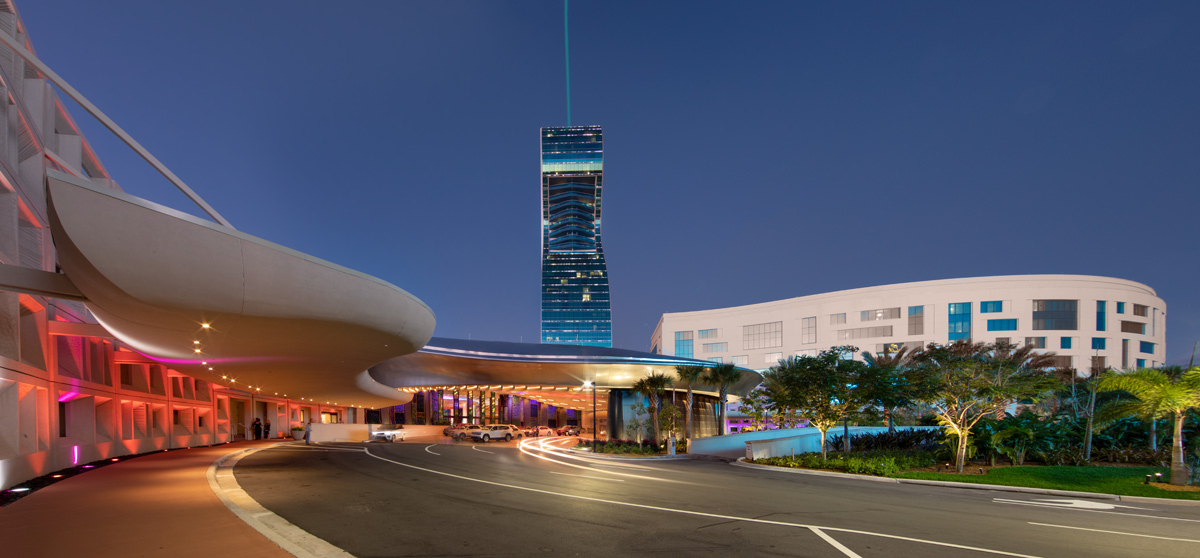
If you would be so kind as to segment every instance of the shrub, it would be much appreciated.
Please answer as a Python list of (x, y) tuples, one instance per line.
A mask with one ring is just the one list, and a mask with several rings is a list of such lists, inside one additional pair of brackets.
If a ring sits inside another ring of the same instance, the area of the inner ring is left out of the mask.
[[(934, 430), (917, 430), (907, 429), (894, 432), (863, 433), (851, 435), (851, 451), (900, 450), (914, 449), (919, 450), (931, 450), (936, 447), (941, 436), (941, 432)], [(844, 437), (840, 435), (830, 437), (828, 445), (835, 450), (843, 446)]]
[(927, 451), (914, 451), (879, 450), (853, 453), (849, 456), (841, 454), (830, 454), (827, 459), (822, 459), (820, 453), (807, 453), (794, 456), (785, 456), (753, 460), (752, 463), (786, 467), (835, 470), (849, 473), (885, 476), (913, 468), (928, 466), (934, 463), (934, 453)]

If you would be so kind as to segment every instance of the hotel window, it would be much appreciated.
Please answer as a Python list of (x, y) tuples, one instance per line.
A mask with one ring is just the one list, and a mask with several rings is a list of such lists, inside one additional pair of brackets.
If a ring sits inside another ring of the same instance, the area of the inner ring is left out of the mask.
[(731, 357), (731, 361), (734, 365), (739, 366), (746, 366), (748, 363), (748, 355), (739, 355)]
[(1061, 337), (1060, 342), (1060, 349), (1072, 349), (1072, 337)]
[(783, 357), (781, 352), (774, 352), (772, 353), (767, 353), (764, 358), (764, 362), (769, 365), (773, 366), (777, 364)]
[(1098, 337), (1093, 337), (1091, 347), (1094, 350), (1105, 350), (1106, 346), (1106, 338)]
[(921, 342), (908, 342), (910, 343), (899, 342), (895, 343), (877, 344), (875, 353), (883, 355), (895, 354), (906, 347), (913, 351), (921, 349)]
[(722, 357), (711, 357), (707, 359), (708, 361), (720, 364), (724, 362)]
[(1096, 320), (1096, 331), (1106, 331), (1106, 301), (1097, 301)]
[(706, 343), (702, 345), (702, 351), (706, 353), (717, 352), (728, 352), (728, 342), (718, 342), (716, 343)]
[(1046, 337), (1025, 337), (1025, 344), (1033, 348), (1041, 349), (1045, 348), (1046, 341)]
[(1141, 341), (1139, 349), (1141, 353), (1146, 354), (1154, 354), (1155, 344), (1151, 342)]
[(1004, 344), (1006, 345), (1011, 344), (1011, 337), (998, 337), (994, 340), (996, 344)]
[(908, 335), (923, 335), (924, 313), (924, 306), (908, 306)]
[(1116, 305), (1116, 312), (1119, 314), (1124, 314), (1125, 312), (1125, 303), (1123, 302), (1117, 302)]
[(1050, 357), (1050, 367), (1060, 369), (1067, 369), (1073, 367), (1073, 357), (1068, 355), (1055, 355)]
[(1032, 330), (1077, 330), (1077, 300), (1033, 300), (1033, 321)]
[(747, 326), (743, 326), (743, 350), (749, 350), (776, 347), (782, 346), (782, 322), (772, 322)]
[(987, 322), (987, 331), (1014, 331), (1018, 329), (1017, 323), (1018, 319), (989, 319)]
[(948, 340), (953, 341), (967, 339), (971, 338), (971, 312), (972, 303), (953, 303), (949, 304), (948, 334)]
[(1121, 332), (1126, 333), (1145, 334), (1145, 325), (1144, 323), (1129, 321), (1121, 321)]
[(719, 335), (719, 329), (703, 329), (698, 331), (698, 335), (700, 339), (704, 339), (717, 338)]
[(1002, 301), (985, 301), (980, 303), (980, 313), (997, 313), (1002, 312), (1003, 305)]
[(900, 307), (896, 307), (892, 308), (865, 310), (860, 312), (860, 321), (877, 321), (887, 319), (896, 319), (900, 318)]
[(1146, 366), (1146, 360), (1144, 359), (1136, 359), (1136, 367), (1139, 368), (1145, 368)]
[(693, 358), (693, 331), (680, 331), (675, 333), (675, 356), (686, 358)]
[(837, 325), (846, 323), (846, 313), (841, 313), (837, 314), (830, 314), (830, 325)]
[(1148, 307), (1144, 305), (1137, 304), (1133, 304), (1133, 315), (1143, 317), (1147, 317), (1148, 313)]
[(817, 334), (816, 317), (801, 318), (801, 342), (804, 344), (816, 343)]
[(893, 326), (875, 326), (873, 327), (858, 328), (836, 331), (838, 341), (880, 337), (889, 337), (893, 336)]

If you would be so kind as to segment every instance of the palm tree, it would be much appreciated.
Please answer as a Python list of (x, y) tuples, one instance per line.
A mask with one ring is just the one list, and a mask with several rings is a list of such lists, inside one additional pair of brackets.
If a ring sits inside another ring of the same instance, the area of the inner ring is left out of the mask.
[(906, 346), (894, 353), (885, 353), (881, 355), (866, 351), (861, 353), (868, 368), (867, 372), (872, 380), (870, 388), (872, 395), (873, 403), (879, 405), (883, 410), (885, 420), (891, 433), (895, 433), (894, 412), (895, 408), (909, 403), (906, 385), (903, 375), (911, 360), (910, 348)]
[(1176, 485), (1185, 485), (1188, 479), (1187, 467), (1184, 461), (1183, 438), (1183, 425), (1188, 409), (1200, 408), (1200, 367), (1194, 367), (1185, 371), (1180, 367), (1168, 367), (1164, 369), (1150, 369), (1144, 368), (1111, 373), (1100, 381), (1101, 391), (1124, 391), (1133, 396), (1135, 400), (1119, 402), (1105, 409), (1111, 414), (1136, 415), (1151, 421), (1168, 416), (1174, 417), (1170, 483)]
[(727, 395), (729, 386), (741, 379), (741, 373), (733, 363), (722, 363), (712, 367), (708, 368), (703, 378), (704, 383), (719, 387), (720, 415), (720, 423), (718, 434), (722, 435), (726, 434), (727, 410)]
[(705, 368), (701, 366), (689, 365), (679, 365), (675, 367), (675, 371), (681, 384), (686, 384), (687, 388), (685, 432), (685, 439), (691, 439), (691, 427), (694, 401), (693, 394), (693, 385), (699, 383), (705, 374)]
[(662, 392), (672, 385), (673, 381), (671, 377), (659, 372), (655, 372), (639, 380), (631, 387), (636, 391), (648, 397), (650, 401), (655, 444), (662, 442), (658, 417), (659, 415), (659, 397)]

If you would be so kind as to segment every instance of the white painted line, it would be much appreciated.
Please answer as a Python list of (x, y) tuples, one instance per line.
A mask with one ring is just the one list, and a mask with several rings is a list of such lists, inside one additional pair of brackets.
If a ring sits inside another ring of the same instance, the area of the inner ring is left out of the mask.
[(1028, 522), (1031, 526), (1032, 525), (1061, 528), (1120, 535), (1150, 538), (1163, 540), (1189, 542), (1196, 543), (1200, 543), (1200, 540), (1157, 536), (1151, 535), (1096, 529), (1070, 526)]
[(355, 448), (342, 448), (329, 446), (323, 447), (279, 447), (281, 448), (270, 447), (266, 448), (262, 451), (283, 452), (334, 452), (338, 451), (347, 452), (356, 452), (361, 451), (361, 449)]
[[(593, 467), (584, 466), (575, 464), (533, 453), (535, 451), (543, 451), (549, 454), (558, 457), (580, 460), (574, 457), (537, 447), (538, 443), (531, 443), (527, 445), (535, 447), (527, 448), (524, 442), (519, 447), (520, 452), (532, 457), (548, 461), (562, 465), (587, 470), (594, 470)], [(662, 482), (685, 484), (693, 484), (688, 482), (671, 479), (667, 479), (626, 473), (606, 471), (607, 474), (610, 474), (655, 481)], [(595, 465), (600, 464), (590, 461), (586, 461)], [(637, 468), (644, 469), (649, 468), (638, 466)]]
[(810, 527), (808, 528), (848, 557), (853, 558), (861, 558), (861, 556), (855, 553), (831, 537), (826, 534), (821, 530), (815, 527)]
[(484, 453), (490, 454), (494, 454), (494, 452), (491, 452), (483, 450), (478, 449), (478, 447), (476, 446), (471, 446), (473, 450), (478, 451)]
[(617, 482), (625, 482), (621, 479), (612, 479), (608, 478), (591, 476), (583, 475), (578, 475), (558, 472), (554, 471), (550, 471), (551, 474), (555, 474), (559, 475), (583, 478)]
[(1036, 504), (1073, 509), (1110, 510), (1120, 508), (1155, 511), (1153, 509), (1137, 507), (1092, 500), (1064, 499), (1041, 499), (1027, 500), (1000, 498), (994, 498), (992, 501), (1004, 503), (1015, 503)]
[[(430, 450), (430, 448), (434, 447), (437, 445), (435, 444), (428, 446), (424, 448), (426, 452), (430, 453), (431, 454), (440, 456), (442, 454), (439, 454)], [(369, 450), (363, 449), (367, 452), (366, 453), (370, 454)]]
[(1169, 520), (1200, 523), (1200, 520), (1189, 519), (1143, 514), (1137, 514), (1121, 512), (1089, 509), (1064, 507), (1031, 502), (1023, 502), (1014, 500), (1010, 501), (1001, 499), (995, 499), (995, 503), (1000, 503), (1014, 505), (1021, 505), (1046, 508), (1085, 512), (1109, 514), (1165, 520)]
[(324, 540), (310, 534), (272, 512), (252, 512), (247, 509), (265, 509), (239, 487), (235, 477), (225, 482), (235, 485), (228, 489), (222, 489), (217, 480), (216, 470), (220, 467), (234, 467), (241, 458), (261, 450), (276, 447), (270, 446), (266, 448), (255, 448), (236, 451), (221, 457), (208, 467), (206, 475), (210, 488), (221, 502), (241, 520), (286, 551), (298, 558), (354, 558), (350, 554)]
[(930, 540), (851, 529), (812, 525), (733, 516), (632, 503), (557, 492), (547, 490), (508, 484), (449, 473), (408, 464), (375, 455), (369, 449), (364, 449), (366, 454), (374, 458), (397, 465), (429, 473), (472, 482), (559, 497), (635, 508), (726, 520), (808, 529), (816, 527), (823, 530), (866, 535), (966, 550), (1018, 558), (1041, 558), (1036, 556)]

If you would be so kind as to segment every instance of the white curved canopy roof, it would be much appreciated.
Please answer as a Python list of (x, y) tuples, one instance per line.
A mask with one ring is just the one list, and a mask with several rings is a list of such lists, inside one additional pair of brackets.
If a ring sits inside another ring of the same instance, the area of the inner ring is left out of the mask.
[(352, 406), (377, 407), (396, 404), (406, 396), (372, 381), (366, 370), (377, 363), (418, 350), (431, 338), (436, 319), (429, 307), (408, 292), (378, 279), (118, 191), (105, 189), (63, 173), (48, 171), (47, 186), (50, 225), (61, 267), (87, 299), (86, 304), (101, 324), (123, 343), (182, 372), (236, 388)]

